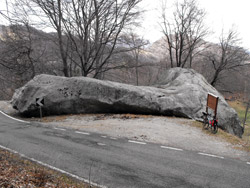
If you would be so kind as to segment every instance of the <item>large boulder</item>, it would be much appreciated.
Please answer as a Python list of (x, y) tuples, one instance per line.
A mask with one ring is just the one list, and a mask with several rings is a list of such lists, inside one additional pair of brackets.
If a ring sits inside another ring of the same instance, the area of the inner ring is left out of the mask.
[(44, 115), (72, 114), (81, 113), (130, 113), (153, 114), (191, 118), (197, 120), (201, 120), (201, 116), (206, 107), (207, 94), (211, 93), (219, 97), (218, 110), (218, 118), (220, 127), (230, 133), (241, 137), (243, 130), (241, 126), (236, 112), (227, 103), (219, 92), (209, 84), (203, 76), (191, 69), (174, 68), (167, 71), (163, 80), (155, 86), (150, 87), (129, 85), (108, 81), (104, 81), (83, 77), (75, 77), (69, 78), (47, 75), (38, 75), (24, 86), (16, 91), (11, 102), (13, 107), (19, 111), (24, 116), (39, 116), (39, 109), (36, 104), (36, 98), (44, 98), (44, 105), (42, 108)]

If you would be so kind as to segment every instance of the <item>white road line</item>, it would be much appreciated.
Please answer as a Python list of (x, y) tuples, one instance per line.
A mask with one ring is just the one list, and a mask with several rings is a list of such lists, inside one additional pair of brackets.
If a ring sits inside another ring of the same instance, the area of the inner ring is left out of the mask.
[(103, 138), (107, 138), (107, 136), (100, 136)]
[(162, 147), (160, 148), (167, 149), (178, 151), (183, 151), (183, 149), (176, 148), (172, 147), (164, 146), (160, 146)]
[(75, 131), (75, 133), (80, 134), (86, 135), (90, 135), (90, 133), (85, 132)]
[(0, 145), (0, 149), (1, 148), (5, 150), (9, 151), (13, 153), (18, 154), (18, 152), (4, 146)]
[(1, 145), (0, 144), (0, 148), (4, 149), (13, 153), (20, 155), (22, 157), (32, 161), (41, 165), (47, 167), (51, 169), (67, 175), (80, 181), (82, 181), (88, 184), (98, 187), (103, 188), (107, 188), (106, 186), (102, 185), (92, 182), (87, 179), (80, 177), (76, 175), (63, 170), (58, 168), (45, 163), (30, 157), (26, 156), (25, 155), (18, 152), (9, 148), (5, 147)]
[(66, 131), (66, 129), (60, 128), (58, 128), (54, 127), (53, 129), (57, 130)]
[(202, 155), (216, 158), (224, 159), (224, 157), (211, 154), (203, 153), (199, 153), (197, 154)]
[(250, 165), (250, 162), (247, 162), (248, 165)]
[(115, 140), (116, 140), (118, 139), (114, 137), (110, 137), (110, 139)]
[(143, 142), (136, 141), (130, 140), (128, 140), (128, 142), (138, 144), (145, 145), (147, 143)]
[(101, 146), (105, 146), (107, 144), (101, 143), (97, 143), (97, 145)]
[(24, 123), (29, 123), (31, 122), (20, 120), (21, 119), (17, 119), (13, 117), (12, 117), (1, 111), (0, 112), (1, 113), (7, 117), (16, 121), (18, 121)]

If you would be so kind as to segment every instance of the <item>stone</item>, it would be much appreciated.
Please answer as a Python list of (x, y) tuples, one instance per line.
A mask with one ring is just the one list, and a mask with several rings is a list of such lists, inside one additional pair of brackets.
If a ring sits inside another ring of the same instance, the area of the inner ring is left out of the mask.
[(36, 98), (44, 98), (44, 104), (41, 108), (44, 116), (53, 115), (69, 114), (92, 113), (126, 113), (147, 114), (183, 117), (201, 121), (202, 112), (206, 110), (207, 94), (210, 93), (219, 97), (218, 110), (217, 115), (220, 127), (230, 133), (241, 137), (243, 133), (237, 114), (227, 103), (222, 95), (213, 87), (209, 84), (203, 76), (191, 69), (174, 68), (166, 71), (164, 79), (156, 85), (150, 87), (146, 86), (135, 86), (108, 81), (103, 81), (91, 78), (83, 77), (73, 77), (69, 78), (49, 75), (38, 75), (24, 86), (16, 91), (11, 101), (13, 108), (17, 109), (22, 115), (30, 117), (35, 116), (39, 116), (39, 108), (36, 104)]

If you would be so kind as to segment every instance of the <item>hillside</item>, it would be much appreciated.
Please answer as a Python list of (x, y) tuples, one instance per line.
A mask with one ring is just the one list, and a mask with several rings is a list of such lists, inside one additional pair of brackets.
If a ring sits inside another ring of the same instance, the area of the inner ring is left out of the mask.
[[(27, 28), (23, 26), (6, 26), (0, 25), (0, 81), (0, 99), (10, 99), (15, 89), (20, 87), (36, 75), (44, 73), (55, 75), (63, 75), (63, 71), (61, 55), (56, 41), (56, 37), (55, 33), (46, 33), (31, 27)], [(170, 68), (169, 58), (165, 40), (162, 38), (155, 42), (142, 47), (138, 52), (135, 47), (132, 51), (128, 49), (129, 45), (120, 43), (116, 48), (114, 53), (105, 67), (105, 70), (102, 74), (101, 79), (109, 80), (124, 83), (135, 85), (154, 85), (160, 79), (165, 76), (165, 71)], [(239, 93), (248, 89), (246, 76), (250, 73), (250, 67), (245, 67), (236, 71), (225, 71), (216, 87), (220, 91), (224, 93)], [(203, 75), (210, 82), (214, 74), (213, 64), (207, 60), (206, 55), (218, 51), (218, 45), (213, 43), (201, 40), (201, 46), (195, 50), (196, 55), (193, 58), (192, 68)], [(71, 76), (82, 76), (80, 59), (76, 56), (76, 52), (73, 45), (65, 43), (65, 49), (68, 48), (68, 65)], [(10, 32), (15, 32), (15, 35), (9, 35)], [(189, 62), (185, 67), (190, 68)], [(65, 42), (68, 40), (65, 35)], [(90, 74), (89, 77), (94, 76)]]
[[(220, 80), (220, 82), (215, 87), (224, 94), (241, 93), (246, 92), (250, 93), (250, 89), (247, 85), (250, 81), (249, 75), (250, 73), (250, 61), (245, 61), (243, 65), (229, 71), (223, 71), (223, 75)], [(207, 55), (213, 53), (218, 54), (220, 50), (219, 44), (214, 43), (202, 40), (200, 47), (196, 49), (196, 54), (193, 59), (192, 68), (193, 69), (200, 73), (210, 82), (214, 73), (214, 66), (211, 61), (206, 60)], [(165, 67), (170, 68), (169, 62), (169, 57), (167, 49), (167, 44), (166, 39), (162, 38), (151, 44), (147, 49), (147, 51), (160, 62), (160, 66), (164, 68)], [(186, 64), (185, 68), (190, 68), (189, 64)]]

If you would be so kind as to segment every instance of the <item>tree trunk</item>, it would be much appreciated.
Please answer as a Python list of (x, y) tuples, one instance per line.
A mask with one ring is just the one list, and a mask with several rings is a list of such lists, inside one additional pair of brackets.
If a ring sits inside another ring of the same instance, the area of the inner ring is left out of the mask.
[(217, 69), (214, 74), (212, 81), (209, 83), (214, 87), (216, 83), (218, 80), (219, 75), (221, 71), (219, 70), (221, 69)]
[(136, 85), (138, 86), (139, 85), (139, 81), (138, 68), (138, 53), (136, 56)]

